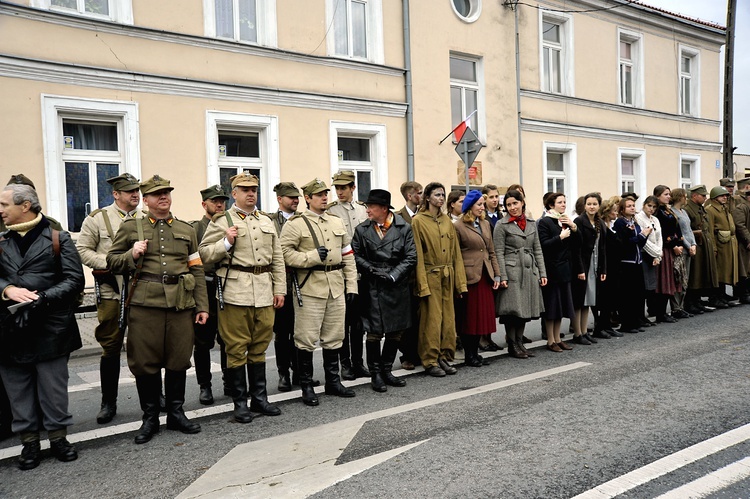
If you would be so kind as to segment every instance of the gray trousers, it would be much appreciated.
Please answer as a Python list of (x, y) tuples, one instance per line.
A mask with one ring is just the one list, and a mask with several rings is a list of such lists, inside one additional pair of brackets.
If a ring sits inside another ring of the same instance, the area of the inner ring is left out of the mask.
[[(72, 416), (68, 410), (68, 381), (69, 377), (68, 368), (69, 354), (65, 356), (42, 362), (18, 365), (0, 365), (0, 376), (7, 392), (10, 402), (13, 416), (12, 431), (19, 433), (37, 433), (42, 430), (52, 431), (63, 429), (72, 424)], [(40, 412), (43, 420), (41, 425), (39, 420)]]

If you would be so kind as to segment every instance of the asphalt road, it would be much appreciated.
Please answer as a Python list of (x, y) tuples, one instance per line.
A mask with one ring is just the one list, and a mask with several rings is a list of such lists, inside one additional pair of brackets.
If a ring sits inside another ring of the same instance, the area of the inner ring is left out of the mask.
[[(611, 481), (623, 497), (656, 497), (677, 489), (676, 497), (686, 497), (678, 488), (748, 457), (750, 446), (750, 388), (749, 307), (745, 306), (646, 329), (644, 333), (608, 340), (562, 353), (549, 352), (538, 343), (535, 359), (519, 360), (499, 355), (483, 368), (460, 367), (458, 375), (437, 379), (418, 373), (407, 376), (407, 387), (377, 394), (361, 379), (354, 400), (322, 396), (319, 408), (304, 407), (295, 391), (280, 403), (281, 417), (259, 417), (247, 426), (231, 422), (229, 400), (221, 395), (208, 411), (197, 403), (198, 390), (193, 377), (188, 379), (187, 411), (197, 410), (204, 431), (194, 436), (164, 429), (147, 445), (135, 445), (132, 440), (140, 418), (134, 383), (122, 383), (117, 418), (107, 426), (95, 424), (99, 401), (98, 378), (95, 357), (71, 360), (71, 408), (76, 423), (70, 430), (81, 457), (73, 463), (61, 463), (48, 456), (36, 470), (22, 472), (15, 467), (16, 441), (0, 441), (0, 497), (184, 497), (198, 497), (210, 490), (209, 497), (402, 497), (407, 496), (546, 497), (612, 497), (591, 490)], [(750, 480), (745, 475), (706, 497), (750, 498)], [(269, 359), (269, 392), (275, 399), (275, 369)], [(715, 445), (704, 441), (718, 436), (731, 444)], [(528, 336), (539, 340), (539, 327), (532, 323)], [(215, 396), (220, 394), (220, 377), (215, 375)], [(318, 377), (322, 377), (319, 358), (315, 359)]]

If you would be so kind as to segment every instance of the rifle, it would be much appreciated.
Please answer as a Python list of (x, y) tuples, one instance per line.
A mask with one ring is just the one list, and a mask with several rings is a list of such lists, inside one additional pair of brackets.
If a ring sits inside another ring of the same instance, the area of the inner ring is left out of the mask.
[(120, 333), (124, 332), (127, 326), (127, 317), (126, 313), (127, 305), (126, 307), (128, 282), (129, 278), (128, 273), (123, 273), (123, 284), (119, 291), (120, 291), (120, 306), (118, 322), (118, 326)]
[(301, 288), (299, 284), (297, 275), (296, 270), (288, 267), (290, 273), (291, 271), (292, 282), (294, 286), (294, 290), (297, 300), (299, 308), (303, 306), (303, 302), (301, 292)]
[[(217, 275), (217, 291), (218, 299), (220, 310), (224, 310), (223, 290), (226, 284), (228, 278), (228, 274), (233, 260), (234, 252), (235, 246), (236, 248), (237, 239), (235, 239), (235, 243), (231, 246), (233, 247), (229, 250), (229, 261), (226, 267), (226, 271), (223, 283), (222, 284), (221, 276)], [(234, 225), (230, 214), (226, 210), (224, 213), (228, 224), (228, 228)]]
[(95, 292), (96, 304), (99, 305), (101, 304), (101, 292), (99, 280), (94, 277), (94, 288)]

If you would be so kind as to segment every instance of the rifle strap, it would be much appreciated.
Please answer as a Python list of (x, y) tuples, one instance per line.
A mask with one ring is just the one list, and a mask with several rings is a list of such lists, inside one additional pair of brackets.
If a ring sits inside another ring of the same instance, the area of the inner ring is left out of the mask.
[(303, 215), (300, 217), (303, 219), (307, 226), (311, 234), (312, 239), (314, 244), (316, 248), (320, 247), (319, 240), (318, 240), (314, 230), (311, 223), (308, 219), (308, 218)]
[(102, 214), (108, 234), (110, 238), (110, 239), (114, 240), (115, 235), (112, 227), (111, 222), (107, 213), (103, 208), (100, 212)]
[[(137, 284), (138, 278), (142, 269), (145, 252), (140, 256), (136, 263), (136, 268), (132, 279), (130, 283), (130, 291), (128, 294), (127, 299), (124, 306), (129, 307), (132, 296), (135, 288)], [(143, 217), (138, 217), (140, 218), (136, 218), (136, 224), (138, 240), (140, 241), (144, 240)], [(123, 283), (123, 287), (125, 286)]]

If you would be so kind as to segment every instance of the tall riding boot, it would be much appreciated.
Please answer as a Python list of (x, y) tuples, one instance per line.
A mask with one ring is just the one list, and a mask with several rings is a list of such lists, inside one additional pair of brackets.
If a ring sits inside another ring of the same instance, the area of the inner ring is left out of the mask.
[(296, 349), (298, 366), (298, 371), (294, 373), (299, 375), (299, 382), (302, 392), (302, 400), (305, 405), (314, 406), (319, 405), (319, 401), (313, 388), (312, 379), (312, 366), (313, 352), (305, 351), (300, 349)]
[(465, 365), (471, 367), (482, 367), (482, 362), (479, 358), (478, 350), (479, 336), (477, 335), (462, 335), (462, 339), (465, 355)]
[(159, 401), (161, 390), (161, 377), (159, 372), (151, 375), (136, 376), (136, 384), (141, 408), (143, 412), (142, 424), (135, 438), (135, 444), (143, 444), (151, 440), (152, 436), (159, 432), (159, 418), (160, 410)]
[(183, 408), (185, 396), (186, 371), (173, 371), (166, 368), (165, 381), (165, 395), (167, 406), (167, 429), (180, 431), (187, 434), (194, 434), (200, 432), (201, 428), (198, 423), (190, 421), (186, 416)]
[(285, 343), (276, 339), (274, 342), (274, 347), (276, 354), (276, 363), (279, 377), (278, 386), (278, 390), (282, 392), (287, 392), (291, 391), (292, 387), (289, 370), (290, 366), (290, 353)]
[(352, 324), (350, 335), (350, 345), (352, 369), (353, 373), (356, 377), (369, 377), (372, 375), (365, 366), (363, 360), (364, 331), (361, 318), (357, 317), (354, 324)]
[(340, 359), (341, 377), (345, 380), (355, 380), (357, 377), (352, 368), (352, 364), (350, 350), (350, 329), (347, 321), (345, 328), (345, 335), (342, 343), (342, 347), (337, 350)]
[(399, 347), (399, 342), (395, 340), (386, 338), (383, 345), (381, 357), (381, 373), (384, 381), (387, 385), (395, 387), (402, 387), (406, 386), (406, 381), (400, 378), (395, 377), (392, 373), (392, 369)]
[(232, 388), (232, 397), (234, 405), (233, 415), (236, 422), (243, 423), (249, 423), (254, 419), (247, 405), (248, 392), (247, 388), (245, 370), (244, 365), (226, 369), (226, 374), (227, 380)]
[(210, 405), (214, 403), (211, 380), (212, 378), (210, 367), (210, 350), (203, 348), (195, 348), (193, 355), (196, 378), (200, 388), (199, 402), (203, 405)]
[[(292, 356), (292, 373), (291, 380), (292, 386), (300, 386), (300, 379), (301, 367), (299, 367), (299, 350), (296, 346), (292, 345), (291, 358)], [(320, 381), (313, 379), (314, 371), (312, 363), (310, 367), (310, 372), (311, 386), (314, 387), (320, 386)]]
[(352, 389), (342, 386), (339, 375), (339, 350), (323, 349), (323, 363), (325, 375), (325, 394), (334, 395), (342, 397), (355, 397), (356, 393)]
[(120, 369), (120, 360), (119, 355), (111, 357), (102, 357), (100, 360), (100, 379), (102, 395), (101, 407), (99, 412), (96, 417), (97, 423), (102, 424), (110, 423), (116, 414), (117, 406), (117, 398)]
[(225, 344), (220, 335), (217, 335), (216, 340), (219, 346), (220, 352), (220, 364), (222, 373), (223, 391), (225, 396), (231, 397), (232, 389), (231, 382), (227, 378), (226, 372), (227, 368), (227, 359), (226, 348)]
[(248, 378), (249, 384), (248, 384), (251, 397), (251, 402), (250, 409), (254, 412), (258, 412), (268, 416), (277, 416), (281, 414), (280, 409), (268, 402), (266, 383), (266, 362), (259, 362), (257, 363), (248, 363), (247, 368)]
[(381, 361), (380, 342), (376, 340), (369, 340), (366, 342), (367, 360), (368, 367), (371, 374), (371, 385), (373, 390), (377, 392), (387, 392), (387, 387), (381, 375)]

